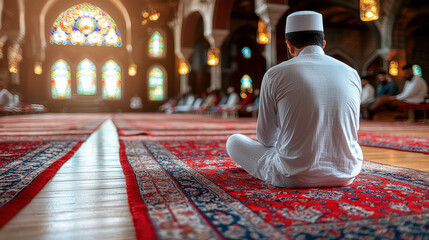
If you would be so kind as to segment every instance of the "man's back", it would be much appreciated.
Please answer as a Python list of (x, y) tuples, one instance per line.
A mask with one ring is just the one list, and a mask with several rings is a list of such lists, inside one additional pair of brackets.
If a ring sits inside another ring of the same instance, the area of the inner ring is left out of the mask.
[(362, 153), (357, 141), (357, 133), (359, 125), (359, 113), (361, 88), (360, 79), (356, 71), (344, 64), (324, 54), (322, 48), (315, 46), (311, 46), (302, 50), (299, 56), (276, 66), (269, 70), (264, 80), (261, 92), (261, 111), (259, 116), (272, 115), (272, 110), (277, 113), (278, 119), (273, 122), (264, 117), (258, 119), (258, 140), (265, 145), (273, 144), (272, 134), (274, 130), (270, 126), (278, 126), (278, 139), (276, 147), (280, 164), (283, 171), (291, 176), (298, 175), (306, 182), (318, 184), (319, 178), (347, 178), (354, 177), (359, 173), (362, 159)]

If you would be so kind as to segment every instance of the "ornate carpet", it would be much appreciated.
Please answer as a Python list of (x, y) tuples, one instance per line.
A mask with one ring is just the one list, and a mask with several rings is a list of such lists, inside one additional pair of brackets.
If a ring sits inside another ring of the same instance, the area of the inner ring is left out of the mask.
[(363, 132), (359, 132), (359, 141), (360, 145), (365, 146), (378, 147), (413, 152), (417, 152), (427, 154), (429, 154), (429, 136), (412, 136), (400, 134), (389, 134), (379, 133)]
[[(245, 134), (256, 139), (256, 119), (229, 119), (215, 118), (204, 116), (180, 114), (169, 115), (163, 114), (118, 114), (113, 117), (113, 120), (118, 129), (119, 134), (123, 136), (136, 136), (135, 139), (139, 139), (138, 136), (148, 136), (144, 139), (150, 140), (165, 139), (168, 135), (168, 139), (180, 139), (184, 136), (194, 135), (198, 138), (205, 136), (211, 136), (212, 138), (216, 135), (222, 136), (237, 133)], [(419, 123), (369, 121), (363, 120), (360, 125), (359, 138), (359, 143), (363, 146), (386, 148), (397, 150), (429, 154), (429, 124)], [(416, 135), (413, 136), (397, 133), (405, 130), (410, 131), (415, 131)]]
[(16, 136), (20, 135), (27, 136), (54, 135), (79, 134), (90, 134), (98, 128), (104, 121), (111, 116), (107, 114), (70, 114), (45, 114), (23, 115), (6, 116), (0, 118), (0, 136)]
[(94, 131), (110, 116), (108, 115), (86, 114), (40, 114), (36, 115), (25, 115), (4, 117), (0, 118), (0, 228), (2, 227), (27, 204), (28, 204), (68, 159), (70, 159), (80, 146), (89, 136)]
[(230, 159), (225, 150), (225, 139), (175, 140), (167, 137), (168, 140), (146, 140), (140, 135), (140, 140), (130, 137), (122, 137), (120, 153), (124, 172), (126, 176), (130, 207), (139, 239), (307, 239), (368, 238), (389, 239), (396, 238), (409, 239), (420, 238), (427, 239), (429, 230), (429, 173), (366, 162), (362, 172), (352, 185), (340, 188), (302, 189), (289, 189), (277, 188), (252, 177)]
[(38, 137), (33, 142), (28, 136), (25, 140), (18, 138), (13, 140), (9, 137), (6, 139), (0, 137), (0, 228), (4, 225), (27, 204), (31, 201), (34, 197), (55, 174), (59, 169), (74, 153), (79, 147), (87, 136), (74, 135), (74, 139), (61, 139), (57, 137), (57, 140), (43, 140)]

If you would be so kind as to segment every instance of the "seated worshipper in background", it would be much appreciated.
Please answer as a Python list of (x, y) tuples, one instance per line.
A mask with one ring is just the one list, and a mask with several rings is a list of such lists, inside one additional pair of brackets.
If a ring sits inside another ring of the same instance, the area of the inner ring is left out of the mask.
[(418, 104), (423, 103), (428, 90), (427, 84), (424, 79), (420, 76), (414, 74), (412, 69), (412, 65), (408, 64), (402, 68), (404, 73), (405, 83), (403, 90), (401, 93), (395, 96), (383, 96), (376, 98), (374, 103), (369, 107), (370, 115), (371, 115), (378, 111), (381, 107), (386, 106), (390, 109), (394, 110), (398, 108), (402, 104), (407, 103), (414, 104)]
[(290, 54), (293, 58), (271, 68), (265, 73), (260, 91), (260, 99), (259, 112), (257, 123), (257, 142), (246, 136), (239, 134), (234, 134), (228, 138), (226, 146), (229, 156), (245, 170), (255, 177), (268, 182), (275, 186), (291, 188), (302, 188), (344, 186), (351, 184), (360, 172), (363, 160), (363, 155), (358, 142), (359, 112), (361, 89), (360, 78), (356, 71), (347, 65), (335, 59), (324, 54), (323, 50), (325, 46), (322, 15), (312, 11), (299, 11), (288, 16), (286, 22), (286, 43)]
[(217, 110), (230, 110), (235, 109), (239, 101), (239, 97), (237, 93), (235, 92), (235, 88), (231, 86), (227, 88), (227, 96), (225, 104), (220, 104), (217, 106)]
[(195, 100), (195, 96), (191, 93), (187, 93), (183, 98), (179, 100), (178, 104), (174, 107), (174, 112), (178, 112), (189, 111), (192, 107), (193, 104)]
[(373, 86), (369, 83), (368, 78), (367, 76), (362, 76), (364, 77), (361, 77), (362, 90), (361, 99), (360, 110), (361, 108), (361, 117), (365, 119), (369, 118), (368, 117), (368, 113), (366, 108), (371, 105), (374, 101), (374, 95), (375, 91)]
[(15, 106), (15, 99), (14, 95), (7, 89), (8, 83), (3, 81), (1, 82), (0, 83), (0, 106), (3, 108), (11, 108)]
[[(168, 101), (161, 105), (158, 109), (158, 111), (163, 112), (170, 114), (173, 113), (175, 107), (177, 102), (177, 99), (173, 98), (170, 98)], [(176, 98), (178, 98), (178, 99), (182, 96), (180, 96)]]
[(202, 111), (212, 107), (215, 105), (216, 98), (215, 89), (211, 87), (207, 89), (207, 96), (202, 102), (199, 108), (199, 110), (201, 110)]
[(365, 105), (374, 101), (374, 97), (375, 91), (374, 87), (369, 83), (368, 79), (369, 78), (365, 76), (361, 78), (362, 89), (361, 100), (361, 105)]
[(373, 101), (370, 102), (365, 104), (361, 104), (361, 112), (363, 113), (363, 117), (366, 119), (372, 119), (373, 115), (370, 111), (369, 108), (375, 103), (375, 99), (385, 96), (393, 96), (397, 94), (398, 94), (398, 88), (396, 83), (391, 79), (386, 71), (382, 70), (378, 73), (377, 77), (379, 82), (379, 83), (376, 88)]
[(136, 93), (130, 100), (130, 108), (134, 110), (139, 110), (143, 108), (142, 101), (142, 100)]
[(246, 107), (246, 111), (249, 112), (257, 112), (259, 105), (259, 92), (260, 92), (258, 88), (256, 88), (253, 93), (254, 93), (254, 98), (253, 103), (247, 105)]
[(238, 107), (239, 107), (240, 110), (245, 110), (246, 106), (248, 106), (248, 105), (253, 103), (254, 99), (254, 95), (253, 94), (249, 92), (249, 89), (245, 89), (245, 93), (244, 91), (245, 96), (241, 101)]
[(397, 85), (388, 75), (386, 71), (383, 70), (379, 72), (379, 73), (377, 76), (379, 83), (376, 89), (375, 94), (375, 98), (387, 95), (389, 96), (393, 96), (397, 94), (398, 94), (399, 91)]
[(14, 97), (7, 89), (4, 89), (0, 90), (0, 105), (7, 106), (13, 106), (14, 104)]
[(253, 93), (250, 92), (249, 89), (245, 89), (245, 91), (240, 94), (242, 99), (240, 103), (236, 107), (236, 108), (238, 111), (238, 116), (241, 117), (251, 117), (252, 115), (250, 111), (247, 111), (248, 107), (249, 106), (253, 106), (253, 103), (255, 98), (253, 94)]

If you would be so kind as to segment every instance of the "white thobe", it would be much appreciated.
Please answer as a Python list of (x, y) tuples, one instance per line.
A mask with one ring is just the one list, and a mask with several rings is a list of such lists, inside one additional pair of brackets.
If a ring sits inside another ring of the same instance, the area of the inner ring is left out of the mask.
[(408, 103), (414, 104), (418, 104), (424, 102), (425, 97), (427, 93), (428, 89), (427, 85), (425, 81), (421, 76), (415, 75), (414, 75), (412, 79), (410, 81), (406, 81), (403, 90), (400, 94), (396, 95), (396, 99)]
[[(362, 165), (363, 155), (358, 142), (359, 114), (361, 90), (360, 78), (356, 71), (348, 66), (324, 54), (323, 49), (317, 46), (308, 46), (302, 50), (298, 56), (275, 66), (267, 71), (263, 79), (260, 94), (259, 114), (257, 124), (257, 137), (261, 146), (257, 146), (253, 143), (245, 144), (241, 136), (231, 136), (227, 143), (227, 149), (232, 159), (239, 163), (249, 173), (276, 186), (287, 187), (305, 187), (342, 186), (350, 184), (359, 173)], [(250, 163), (247, 167), (243, 157), (247, 151), (248, 159), (255, 159), (256, 163)], [(234, 146), (241, 152), (235, 153)]]
[(361, 101), (361, 105), (364, 105), (370, 103), (374, 101), (374, 95), (375, 91), (374, 87), (370, 84), (369, 83), (362, 87)]

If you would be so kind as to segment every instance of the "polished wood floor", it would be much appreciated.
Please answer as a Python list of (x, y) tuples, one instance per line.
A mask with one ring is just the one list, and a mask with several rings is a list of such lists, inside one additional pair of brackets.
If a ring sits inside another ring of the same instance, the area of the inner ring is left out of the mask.
[[(119, 145), (115, 127), (109, 119), (85, 142), (75, 155), (60, 169), (56, 175), (31, 202), (12, 219), (0, 232), (0, 239), (104, 239), (136, 239), (127, 200), (125, 180), (119, 160)], [(410, 168), (429, 172), (429, 155), (369, 147), (363, 147), (365, 160), (397, 166)], [(404, 131), (403, 134), (415, 134), (415, 132), (408, 132)]]
[(71, 159), (67, 161), (52, 179), (33, 200), (14, 217), (0, 232), (0, 239), (53, 239), (57, 240), (112, 239), (135, 239), (135, 234), (127, 199), (126, 186), (119, 158), (119, 145), (117, 133), (113, 123), (109, 120), (102, 125), (99, 130), (92, 134)]

